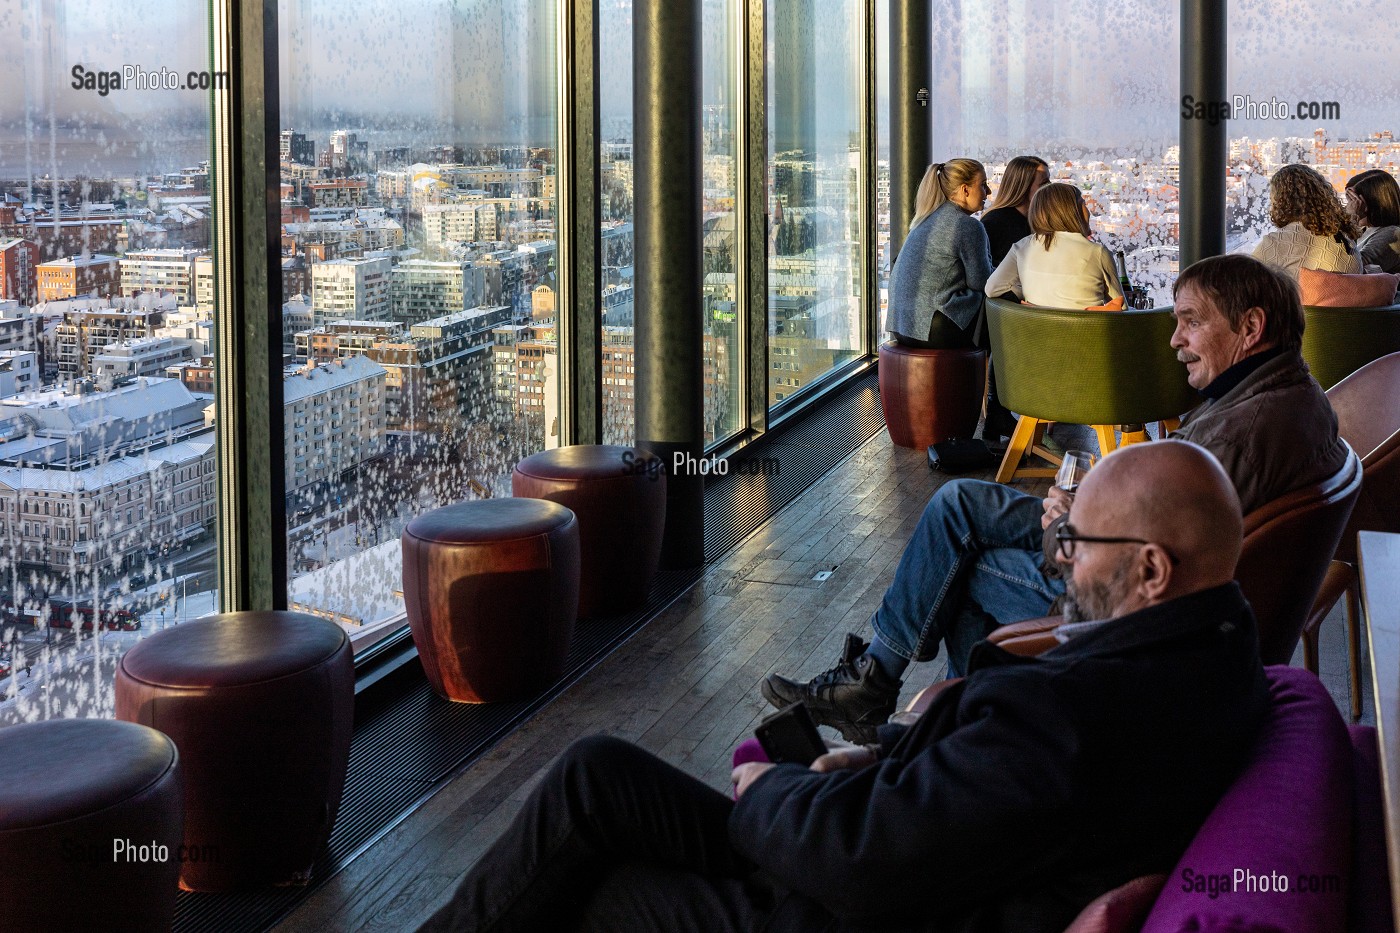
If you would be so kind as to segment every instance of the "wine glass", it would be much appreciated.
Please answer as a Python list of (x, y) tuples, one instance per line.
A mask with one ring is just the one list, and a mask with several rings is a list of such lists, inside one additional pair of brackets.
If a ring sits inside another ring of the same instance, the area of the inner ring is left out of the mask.
[(1082, 450), (1066, 450), (1056, 476), (1056, 486), (1071, 495), (1075, 493), (1079, 484), (1091, 468), (1095, 459), (1089, 452)]

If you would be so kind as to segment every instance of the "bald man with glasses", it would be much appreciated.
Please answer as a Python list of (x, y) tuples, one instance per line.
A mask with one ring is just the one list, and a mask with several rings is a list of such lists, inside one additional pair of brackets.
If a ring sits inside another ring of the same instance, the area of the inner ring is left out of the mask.
[(1064, 642), (1036, 658), (1019, 658), (985, 641), (973, 650), (968, 677), (944, 689), (912, 724), (882, 726), (876, 745), (835, 748), (809, 766), (747, 762), (733, 771), (737, 802), (630, 743), (605, 736), (576, 741), (546, 773), (506, 833), (486, 853), (423, 931), (794, 931), (880, 931), (1060, 933), (1093, 898), (1146, 874), (1169, 871), (1244, 762), (1267, 712), (1268, 696), (1251, 611), (1232, 578), (1241, 547), (1242, 513), (1230, 480), (1208, 452), (1184, 441), (1128, 447), (1104, 459), (1079, 486), (1073, 525), (1058, 537), (1071, 600), (1085, 621), (1064, 628)]

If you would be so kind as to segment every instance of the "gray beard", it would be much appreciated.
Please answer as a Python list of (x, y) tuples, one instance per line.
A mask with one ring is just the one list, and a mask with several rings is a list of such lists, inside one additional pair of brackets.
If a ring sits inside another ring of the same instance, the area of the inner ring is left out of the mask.
[(1088, 621), (1084, 612), (1080, 605), (1072, 596), (1067, 593), (1062, 605), (1063, 617), (1065, 623), (1075, 623)]

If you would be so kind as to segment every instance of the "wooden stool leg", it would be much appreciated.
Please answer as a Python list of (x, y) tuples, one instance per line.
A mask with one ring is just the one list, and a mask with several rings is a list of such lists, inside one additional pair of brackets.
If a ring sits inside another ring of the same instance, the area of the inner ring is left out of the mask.
[(1360, 720), (1362, 713), (1361, 680), (1361, 651), (1359, 626), (1357, 622), (1357, 583), (1354, 576), (1345, 593), (1345, 613), (1349, 652), (1351, 719), (1353, 723)]
[(1316, 630), (1310, 631), (1305, 629), (1302, 633), (1301, 638), (1303, 650), (1303, 665), (1306, 670), (1315, 675), (1319, 674), (1318, 665), (1318, 634)]
[(1113, 425), (1094, 425), (1093, 427), (1098, 438), (1100, 453), (1100, 457), (1106, 456), (1116, 450), (1117, 444)]
[(994, 480), (999, 483), (1007, 483), (1013, 479), (1021, 460), (1032, 442), (1039, 420), (1022, 414), (1018, 421)]
[[(1126, 446), (1130, 444), (1149, 442), (1151, 438), (1147, 432), (1144, 425), (1139, 424), (1137, 425), (1127, 425), (1121, 426), (1122, 434), (1120, 446)], [(1134, 430), (1128, 430), (1131, 426)]]

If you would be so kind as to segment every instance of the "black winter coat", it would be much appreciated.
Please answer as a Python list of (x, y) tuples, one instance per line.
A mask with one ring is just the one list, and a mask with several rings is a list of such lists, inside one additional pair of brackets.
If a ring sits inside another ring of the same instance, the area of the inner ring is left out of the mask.
[(917, 930), (941, 933), (1060, 933), (1094, 897), (1142, 874), (1169, 871), (1248, 756), (1270, 702), (1251, 610), (1234, 582), (1109, 621), (1033, 659), (1019, 658), (985, 642), (974, 648), (968, 679), (944, 691), (914, 726), (883, 729), (888, 755), (867, 769), (822, 775), (793, 764), (775, 766), (748, 788), (730, 816), (731, 844), (770, 880), (779, 905), (767, 930)]

